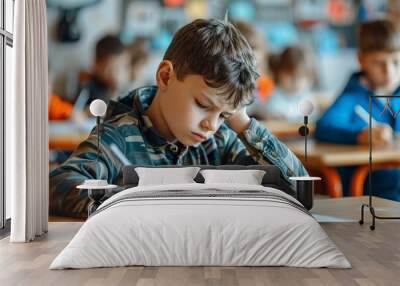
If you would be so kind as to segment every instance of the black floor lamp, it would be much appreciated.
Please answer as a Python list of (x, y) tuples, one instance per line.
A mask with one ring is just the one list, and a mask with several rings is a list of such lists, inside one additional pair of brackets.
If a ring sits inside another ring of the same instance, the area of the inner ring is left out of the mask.
[(84, 180), (83, 184), (77, 186), (77, 189), (82, 190), (88, 190), (88, 196), (90, 201), (88, 205), (88, 216), (95, 212), (95, 211), (100, 205), (106, 194), (106, 191), (116, 188), (118, 186), (114, 185), (108, 184), (107, 180), (102, 180), (100, 174), (99, 162), (100, 150), (101, 123), (101, 118), (106, 114), (107, 106), (105, 102), (99, 99), (97, 99), (91, 102), (89, 109), (92, 115), (96, 117), (97, 152), (96, 161), (96, 179), (90, 179)]
[(386, 216), (380, 216), (376, 215), (375, 210), (373, 205), (373, 201), (372, 192), (373, 194), (372, 185), (372, 98), (400, 98), (400, 96), (390, 95), (369, 95), (369, 119), (368, 123), (369, 133), (369, 177), (368, 184), (369, 200), (368, 204), (363, 203), (361, 207), (361, 218), (359, 222), (361, 226), (364, 222), (364, 209), (365, 207), (369, 209), (372, 216), (372, 225), (370, 225), (370, 230), (375, 230), (375, 219), (400, 219), (400, 217)]
[[(308, 176), (293, 177), (289, 177), (289, 179), (296, 182), (296, 196), (299, 201), (309, 210), (313, 207), (314, 195), (315, 182), (322, 179), (319, 177), (313, 177), (306, 175)], [(300, 135), (305, 137), (305, 162), (307, 162), (307, 138), (309, 134), (309, 130), (307, 126), (308, 124), (308, 116), (312, 113), (314, 108), (313, 103), (309, 100), (302, 100), (298, 105), (298, 110), (303, 116), (303, 121), (304, 125), (301, 126), (298, 131)]]

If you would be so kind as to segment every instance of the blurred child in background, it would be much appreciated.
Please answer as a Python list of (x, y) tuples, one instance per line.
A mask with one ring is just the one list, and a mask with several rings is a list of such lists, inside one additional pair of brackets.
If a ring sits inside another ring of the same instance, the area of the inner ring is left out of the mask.
[(247, 22), (243, 21), (232, 21), (233, 25), (239, 30), (246, 39), (253, 51), (256, 60), (258, 71), (261, 75), (265, 75), (267, 72), (267, 67), (265, 61), (267, 58), (267, 45), (262, 33), (258, 30), (251, 24)]
[[(275, 89), (271, 95), (262, 107), (263, 111), (263, 117), (266, 119), (280, 119), (295, 122), (301, 122), (303, 115), (298, 112), (298, 103), (305, 98), (315, 102), (311, 90), (314, 80), (314, 70), (311, 57), (304, 49), (298, 46), (289, 46), (279, 54), (269, 56), (269, 68), (275, 83)], [(318, 111), (316, 109), (311, 116), (313, 117), (317, 116)]]
[[(48, 70), (48, 117), (49, 121), (58, 121), (67, 120), (71, 118), (73, 111), (73, 104), (65, 100), (58, 94), (54, 90), (54, 73), (49, 63)], [(49, 163), (50, 169), (62, 163), (69, 157), (72, 152), (68, 150), (57, 149), (52, 150), (51, 148), (49, 151)]]
[(48, 71), (48, 96), (49, 94), (48, 101), (48, 116), (49, 120), (63, 120), (68, 119), (71, 115), (73, 107), (73, 105), (69, 102), (61, 98), (61, 96), (54, 91), (54, 76), (53, 71), (49, 64)]
[(87, 91), (88, 95), (88, 99), (85, 105), (89, 105), (94, 99), (100, 99), (107, 102), (116, 95), (117, 90), (122, 86), (126, 85), (129, 80), (130, 72), (130, 65), (129, 54), (125, 53), (124, 46), (118, 37), (113, 35), (106, 35), (97, 42), (95, 50), (95, 58), (90, 71), (80, 73), (79, 79), (78, 98), (83, 90)]
[[(338, 143), (368, 145), (369, 141), (368, 123), (369, 119), (369, 95), (400, 95), (400, 30), (392, 21), (382, 19), (362, 23), (359, 30), (358, 39), (358, 58), (361, 70), (352, 75), (343, 91), (317, 122), (315, 136), (319, 140)], [(397, 113), (400, 108), (400, 101), (394, 98), (387, 100), (383, 98), (372, 98), (372, 111), (371, 116), (376, 123), (372, 127), (371, 134), (373, 146), (384, 146), (390, 144), (393, 140), (393, 133), (400, 133), (400, 117)], [(400, 168), (379, 170), (373, 172), (372, 186), (375, 194), (390, 199), (400, 201)], [(342, 180), (344, 194), (348, 193), (349, 184), (354, 168), (344, 167), (338, 170)], [(395, 116), (388, 111), (383, 112), (388, 101)]]
[(256, 60), (257, 66), (257, 70), (260, 76), (258, 78), (256, 82), (257, 87), (254, 96), (254, 103), (247, 107), (247, 111), (249, 115), (255, 117), (259, 117), (257, 113), (257, 107), (260, 103), (264, 103), (271, 94), (274, 87), (274, 84), (272, 79), (268, 74), (267, 60), (268, 56), (267, 49), (267, 45), (262, 33), (249, 23), (242, 21), (234, 21), (233, 23), (235, 26), (242, 34), (245, 37), (253, 51)]
[[(148, 50), (147, 39), (143, 38), (136, 38), (132, 43), (127, 45), (124, 52), (128, 55), (129, 60), (129, 68), (128, 81), (125, 85), (120, 87), (118, 91), (119, 94), (125, 94), (131, 90), (138, 87), (140, 85), (140, 81), (139, 77), (140, 77), (150, 57), (150, 54)], [(155, 81), (152, 79), (151, 85)]]

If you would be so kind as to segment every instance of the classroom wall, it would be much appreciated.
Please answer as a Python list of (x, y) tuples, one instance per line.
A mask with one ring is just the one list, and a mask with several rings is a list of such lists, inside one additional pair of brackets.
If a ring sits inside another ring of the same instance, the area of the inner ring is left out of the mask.
[[(60, 43), (55, 40), (55, 30), (58, 17), (58, 10), (48, 6), (47, 12), (48, 20), (49, 42), (49, 58), (56, 82), (54, 90), (67, 99), (72, 99), (76, 93), (76, 77), (79, 70), (89, 68), (92, 61), (94, 45), (99, 38), (106, 33), (119, 33), (122, 25), (123, 3), (125, 2), (121, 0), (104, 0), (95, 6), (83, 9), (80, 14), (79, 20), (82, 30), (82, 37), (80, 41), (76, 43)], [(343, 47), (335, 49), (328, 53), (324, 47), (324, 52), (319, 52), (315, 47), (316, 66), (318, 73), (318, 79), (316, 85), (317, 90), (322, 91), (326, 94), (324, 99), (327, 103), (333, 100), (336, 96), (343, 88), (351, 73), (358, 68), (354, 47)], [(145, 68), (141, 71), (137, 80), (132, 84), (131, 89), (144, 84), (149, 84), (154, 77), (155, 70), (163, 54), (163, 50), (152, 51), (150, 59)], [(329, 38), (320, 36), (312, 39), (310, 32), (305, 35), (300, 33), (297, 37), (300, 44), (307, 42), (313, 43), (317, 46), (322, 44), (328, 47), (330, 45), (325, 43), (328, 39), (333, 38), (335, 34), (331, 34)], [(280, 32), (279, 21), (273, 25), (261, 25), (268, 20), (260, 17), (264, 14), (260, 14), (258, 18), (253, 18), (253, 23), (262, 26), (261, 29), (266, 35)], [(212, 10), (225, 11), (227, 7), (219, 7), (219, 10), (213, 6)], [(270, 52), (273, 52), (273, 40), (269, 45)], [(270, 11), (271, 7), (264, 7), (264, 11)], [(56, 2), (70, 2), (66, 0), (60, 0)], [(166, 23), (160, 27), (165, 28)], [(166, 7), (163, 11), (169, 10)], [(337, 70), (342, 70), (338, 74)], [(295, 27), (293, 23), (289, 24)], [(270, 40), (271, 37), (265, 37)], [(214, 2), (210, 1), (209, 5)]]

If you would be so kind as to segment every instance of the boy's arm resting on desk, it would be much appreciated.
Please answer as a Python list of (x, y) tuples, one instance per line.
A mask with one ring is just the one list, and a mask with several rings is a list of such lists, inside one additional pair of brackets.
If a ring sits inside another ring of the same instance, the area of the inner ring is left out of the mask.
[(325, 112), (317, 122), (314, 136), (317, 140), (335, 143), (356, 144), (358, 135), (363, 128), (367, 127), (367, 124), (361, 120), (355, 121), (354, 118), (354, 109), (357, 104), (355, 95), (347, 94), (341, 94), (336, 100)]
[(288, 178), (292, 176), (307, 176), (308, 174), (302, 163), (289, 149), (286, 145), (281, 142), (272, 134), (267, 130), (263, 124), (252, 118), (248, 128), (238, 135), (232, 130), (227, 131), (228, 137), (226, 144), (225, 157), (224, 164), (237, 164), (244, 165), (257, 164), (262, 165), (271, 164), (277, 166), (281, 171), (282, 177), (290, 186), (294, 190), (295, 186), (293, 182)]
[[(93, 130), (88, 139), (82, 142), (68, 160), (50, 173), (50, 195), (49, 199), (50, 207), (50, 213), (59, 215), (81, 217), (87, 217), (87, 205), (89, 201), (87, 194), (87, 190), (79, 190), (75, 187), (81, 184), (87, 179), (96, 179), (97, 138), (96, 134)], [(99, 168), (100, 179), (106, 179), (109, 183), (113, 183), (117, 178), (120, 169), (122, 165), (116, 157), (110, 151), (109, 146), (112, 142), (123, 149), (123, 141), (116, 130), (111, 126), (103, 125), (104, 128), (101, 137), (100, 143)]]

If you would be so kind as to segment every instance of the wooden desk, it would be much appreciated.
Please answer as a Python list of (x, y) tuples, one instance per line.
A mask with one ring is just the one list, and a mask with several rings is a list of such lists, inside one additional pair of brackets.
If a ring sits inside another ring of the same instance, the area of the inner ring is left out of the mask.
[(91, 120), (82, 123), (78, 123), (71, 121), (49, 121), (49, 149), (52, 150), (57, 149), (74, 151), (78, 145), (87, 138), (93, 126), (93, 122)]
[(84, 133), (86, 134), (80, 134), (60, 135), (50, 135), (49, 138), (49, 149), (52, 150), (58, 150), (56, 149), (63, 150), (71, 150), (71, 151), (75, 150), (78, 145), (88, 137), (88, 134)]
[[(338, 171), (334, 168), (344, 166), (359, 166), (359, 176), (355, 177), (357, 181), (351, 183), (351, 194), (360, 194), (361, 179), (365, 179), (365, 169), (369, 162), (369, 151), (368, 146), (348, 145), (337, 144), (319, 143), (311, 139), (308, 143), (307, 162), (305, 162), (304, 149), (304, 140), (300, 140), (285, 142), (287, 145), (306, 166), (321, 171), (324, 176), (326, 181), (328, 194), (332, 197), (342, 197), (343, 191)], [(380, 168), (390, 166), (400, 166), (400, 145), (398, 140), (390, 146), (373, 149), (373, 162), (374, 168)]]
[[(350, 145), (338, 144), (320, 143), (312, 139), (308, 141), (308, 164), (317, 167), (322, 164), (332, 167), (347, 166), (354, 166), (368, 164), (369, 160), (369, 150), (368, 146)], [(378, 148), (373, 148), (373, 163), (376, 164), (392, 162), (400, 163), (400, 142), (397, 142), (389, 146)], [(290, 142), (291, 141), (285, 142), (298, 157), (302, 160), (304, 160), (304, 139)]]
[[(291, 138), (296, 137), (300, 137), (298, 130), (302, 124), (302, 122), (295, 123), (281, 120), (268, 120), (264, 121), (260, 121), (264, 126), (268, 128), (269, 131), (277, 137), (281, 139)], [(315, 124), (311, 122), (308, 126), (310, 131), (310, 134), (314, 134), (313, 133), (315, 129)]]

